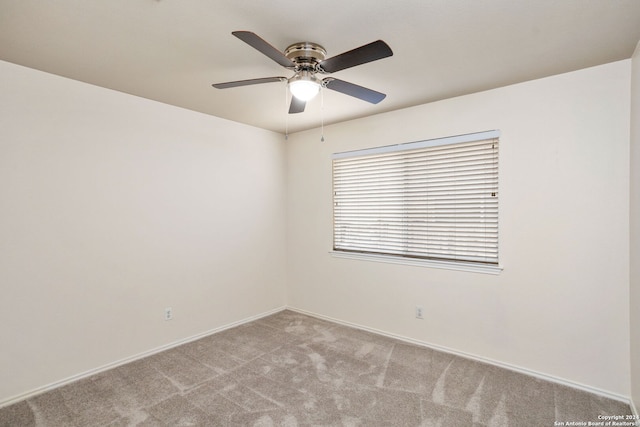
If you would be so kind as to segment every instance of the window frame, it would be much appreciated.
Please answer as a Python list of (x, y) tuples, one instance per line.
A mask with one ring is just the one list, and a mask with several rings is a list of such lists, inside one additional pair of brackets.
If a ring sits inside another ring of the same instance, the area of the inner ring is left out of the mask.
[[(356, 158), (391, 153), (397, 153), (465, 143), (470, 143), (491, 140), (499, 141), (501, 134), (499, 130), (487, 131), (419, 141), (336, 153), (332, 155), (332, 242), (333, 249), (329, 252), (334, 257), (341, 258), (429, 267), (475, 272), (493, 274), (499, 274), (502, 270), (499, 254), (497, 252), (495, 262), (484, 262), (455, 259), (446, 259), (435, 257), (418, 257), (400, 254), (338, 249), (336, 243), (336, 205), (335, 160)], [(496, 244), (496, 251), (500, 248), (499, 222), (496, 226), (497, 237)], [(498, 153), (496, 150), (495, 167), (499, 169)], [(496, 222), (499, 220), (499, 210), (496, 210)], [(499, 179), (495, 187), (499, 194)], [(499, 203), (499, 199), (496, 199), (497, 206)], [(412, 234), (408, 233), (404, 238)]]

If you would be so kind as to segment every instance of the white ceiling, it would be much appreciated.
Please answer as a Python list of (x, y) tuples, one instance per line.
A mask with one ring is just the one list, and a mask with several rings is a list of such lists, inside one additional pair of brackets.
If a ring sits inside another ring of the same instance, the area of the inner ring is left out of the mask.
[[(324, 124), (333, 123), (629, 58), (640, 38), (640, 0), (326, 0), (322, 2), (233, 0), (0, 0), (0, 59), (93, 84), (279, 132), (318, 128), (324, 115)], [(272, 76), (291, 76), (290, 72), (230, 34), (236, 30), (251, 30), (280, 50), (297, 41), (310, 41), (324, 45), (330, 57), (381, 38), (391, 46), (395, 56), (334, 73), (335, 77), (388, 94), (377, 106), (330, 90), (324, 91), (324, 109), (320, 97), (308, 104), (304, 114), (287, 115), (285, 83), (274, 83), (221, 90), (211, 88), (212, 83)]]

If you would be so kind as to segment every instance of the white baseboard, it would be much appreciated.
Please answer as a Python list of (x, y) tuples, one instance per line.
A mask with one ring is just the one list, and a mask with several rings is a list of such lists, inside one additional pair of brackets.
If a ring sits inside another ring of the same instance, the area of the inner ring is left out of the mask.
[(231, 328), (245, 324), (282, 311), (286, 309), (346, 326), (352, 327), (402, 341), (444, 352), (495, 366), (581, 390), (625, 403), (630, 405), (633, 415), (638, 416), (638, 411), (630, 397), (621, 395), (597, 388), (517, 366), (434, 344), (417, 340), (388, 332), (292, 307), (284, 306), (252, 316), (152, 349), (72, 376), (55, 382), (0, 401), (0, 408), (7, 406), (79, 380), (158, 353), (205, 337)]
[[(629, 396), (625, 396), (615, 393), (547, 374), (487, 358), (473, 354), (422, 341), (383, 331), (365, 326), (296, 308), (292, 307), (287, 307), (287, 309), (296, 312), (347, 326), (352, 327), (402, 341), (444, 352), (469, 359), (488, 364), (538, 378), (544, 380), (584, 391), (628, 404), (632, 407), (632, 412), (636, 410)], [(636, 411), (633, 415), (637, 415)]]
[(110, 370), (119, 366), (151, 356), (158, 353), (205, 337), (234, 327), (242, 325), (285, 310), (287, 307), (283, 306), (272, 310), (215, 328), (153, 349), (98, 367), (46, 385), (9, 398), (4, 400), (0, 401), (0, 408), (7, 406), (71, 383), (96, 374)]

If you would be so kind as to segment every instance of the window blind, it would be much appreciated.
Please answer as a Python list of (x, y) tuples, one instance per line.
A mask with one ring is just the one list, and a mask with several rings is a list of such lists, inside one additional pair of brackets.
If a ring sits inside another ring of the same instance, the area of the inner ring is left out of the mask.
[(498, 131), (487, 132), (372, 149), (349, 153), (337, 153), (333, 158), (334, 250), (341, 251), (393, 255), (405, 257), (498, 264)]

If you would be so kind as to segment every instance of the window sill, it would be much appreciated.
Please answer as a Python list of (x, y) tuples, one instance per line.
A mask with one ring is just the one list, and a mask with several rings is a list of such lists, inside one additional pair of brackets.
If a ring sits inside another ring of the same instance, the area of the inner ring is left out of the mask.
[(361, 260), (365, 261), (378, 262), (434, 268), (488, 274), (499, 275), (503, 270), (501, 266), (486, 265), (456, 262), (406, 258), (386, 255), (358, 253), (338, 251), (333, 250), (329, 252), (333, 257), (338, 258)]

